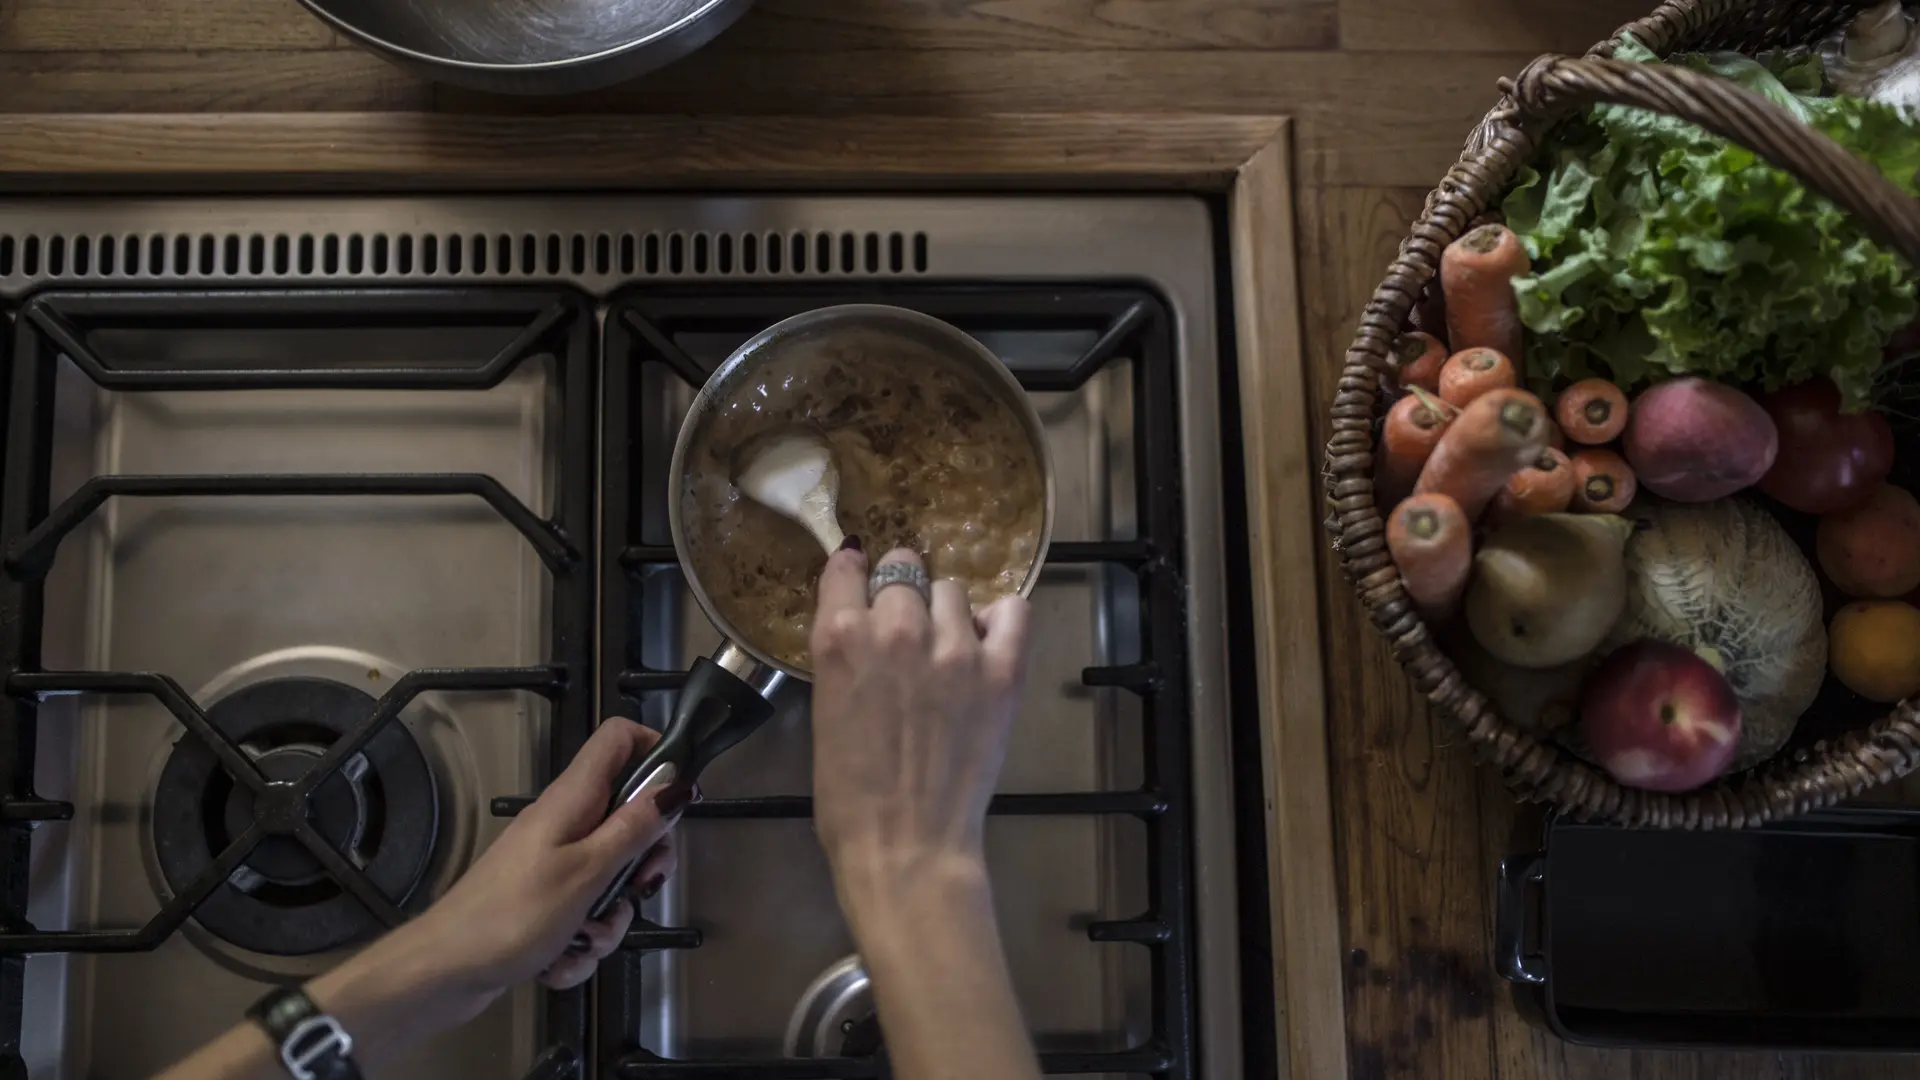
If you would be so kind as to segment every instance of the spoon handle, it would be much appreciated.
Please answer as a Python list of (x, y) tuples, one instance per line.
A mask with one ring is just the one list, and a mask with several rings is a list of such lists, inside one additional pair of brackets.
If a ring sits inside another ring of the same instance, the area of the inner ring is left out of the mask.
[(836, 515), (830, 510), (823, 513), (808, 513), (801, 522), (830, 555), (838, 550), (845, 539), (844, 533), (838, 525)]

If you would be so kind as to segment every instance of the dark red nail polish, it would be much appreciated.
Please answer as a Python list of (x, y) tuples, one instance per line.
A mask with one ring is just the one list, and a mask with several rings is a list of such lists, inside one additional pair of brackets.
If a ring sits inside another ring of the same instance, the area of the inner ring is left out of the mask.
[(666, 881), (665, 875), (657, 874), (647, 880), (640, 893), (641, 900), (650, 900), (659, 893)]
[(846, 534), (840, 546), (839, 550), (844, 550), (863, 551), (861, 538), (856, 534)]
[(675, 781), (654, 795), (654, 803), (659, 814), (664, 818), (679, 812), (692, 800), (693, 788), (689, 783)]

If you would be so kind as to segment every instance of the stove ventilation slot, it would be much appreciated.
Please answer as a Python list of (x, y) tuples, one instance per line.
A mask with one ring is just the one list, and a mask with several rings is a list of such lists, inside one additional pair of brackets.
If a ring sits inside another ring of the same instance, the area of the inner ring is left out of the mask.
[(353, 278), (427, 280), (612, 280), (658, 278), (782, 278), (839, 276), (903, 276), (927, 273), (930, 243), (925, 232), (653, 232), (643, 233), (408, 233), (71, 235), (0, 235), (0, 277), (45, 281), (191, 280), (245, 282), (314, 278)]

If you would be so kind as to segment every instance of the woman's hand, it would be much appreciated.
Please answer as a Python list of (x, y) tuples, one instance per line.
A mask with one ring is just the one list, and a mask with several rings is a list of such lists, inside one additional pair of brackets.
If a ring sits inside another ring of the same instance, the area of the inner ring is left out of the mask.
[[(320, 1008), (334, 1016), (354, 1039), (354, 1058), (364, 1068), (376, 1067), (422, 1038), (470, 1021), (511, 986), (535, 977), (557, 990), (580, 984), (618, 946), (633, 918), (632, 902), (621, 902), (602, 920), (588, 921), (587, 912), (623, 865), (645, 852), (632, 888), (643, 897), (653, 895), (676, 868), (669, 833), (693, 793), (685, 785), (672, 785), (634, 799), (607, 816), (607, 807), (625, 766), (656, 743), (659, 735), (621, 717), (605, 721), (559, 777), (509, 825), (455, 884), (429, 910), (307, 984), (306, 991)], [(284, 1075), (261, 1028), (244, 1022), (162, 1075), (161, 1080), (221, 1080)]]
[[(934, 581), (930, 606), (908, 586), (887, 587), (868, 602), (868, 562), (859, 550), (842, 550), (830, 558), (819, 585), (820, 602), (812, 634), (815, 819), (851, 919), (860, 920), (867, 895), (930, 872), (984, 873), (982, 850), (984, 816), (1004, 761), (1011, 725), (1024, 675), (1029, 605), (1019, 597), (1005, 598), (974, 615), (961, 583)], [(919, 561), (911, 551), (889, 553), (882, 562)]]
[(446, 1027), (467, 1021), (514, 984), (536, 977), (550, 989), (566, 989), (584, 982), (621, 941), (634, 917), (633, 902), (624, 899), (601, 920), (587, 920), (588, 910), (625, 862), (645, 854), (631, 887), (641, 899), (655, 894), (677, 866), (669, 832), (693, 793), (687, 785), (674, 784), (632, 800), (607, 817), (607, 806), (626, 766), (658, 742), (658, 733), (618, 716), (604, 721), (561, 775), (499, 835), (483, 854), (430, 909), (315, 984), (318, 991), (335, 975), (350, 981), (358, 970), (392, 966), (409, 972), (439, 964), (445, 969), (422, 990), (440, 1001), (435, 1019)]
[[(835, 553), (824, 571), (812, 639), (815, 820), (863, 963), (870, 975), (894, 1073), (905, 1080), (1039, 1080), (1037, 1062), (1015, 998), (993, 909), (983, 849), (984, 818), (1002, 766), (1024, 674), (1028, 605), (1021, 597), (1002, 599), (975, 616), (958, 582), (934, 582), (930, 604), (910, 586), (887, 586), (868, 603), (868, 563), (857, 549)], [(894, 551), (883, 562), (919, 561), (910, 551)]]
[(467, 957), (473, 979), (497, 992), (534, 976), (551, 989), (566, 989), (584, 982), (623, 938), (635, 914), (632, 901), (624, 899), (601, 920), (587, 920), (588, 910), (622, 865), (644, 853), (646, 857), (633, 877), (633, 891), (641, 898), (651, 897), (674, 871), (677, 859), (668, 834), (693, 792), (686, 784), (675, 784), (636, 798), (607, 817), (607, 807), (625, 768), (658, 742), (658, 733), (617, 716), (604, 722), (559, 777), (510, 824), (454, 886), (411, 926), (439, 938)]

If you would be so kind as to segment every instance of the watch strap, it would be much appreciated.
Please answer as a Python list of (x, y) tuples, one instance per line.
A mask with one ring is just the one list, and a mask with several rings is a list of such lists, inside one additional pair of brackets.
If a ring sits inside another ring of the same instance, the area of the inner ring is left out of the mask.
[(247, 1016), (264, 1030), (275, 1046), (278, 1063), (293, 1080), (362, 1080), (362, 1075), (352, 1058), (353, 1040), (335, 1018), (322, 1012), (300, 987), (281, 987), (269, 992), (247, 1011)]

